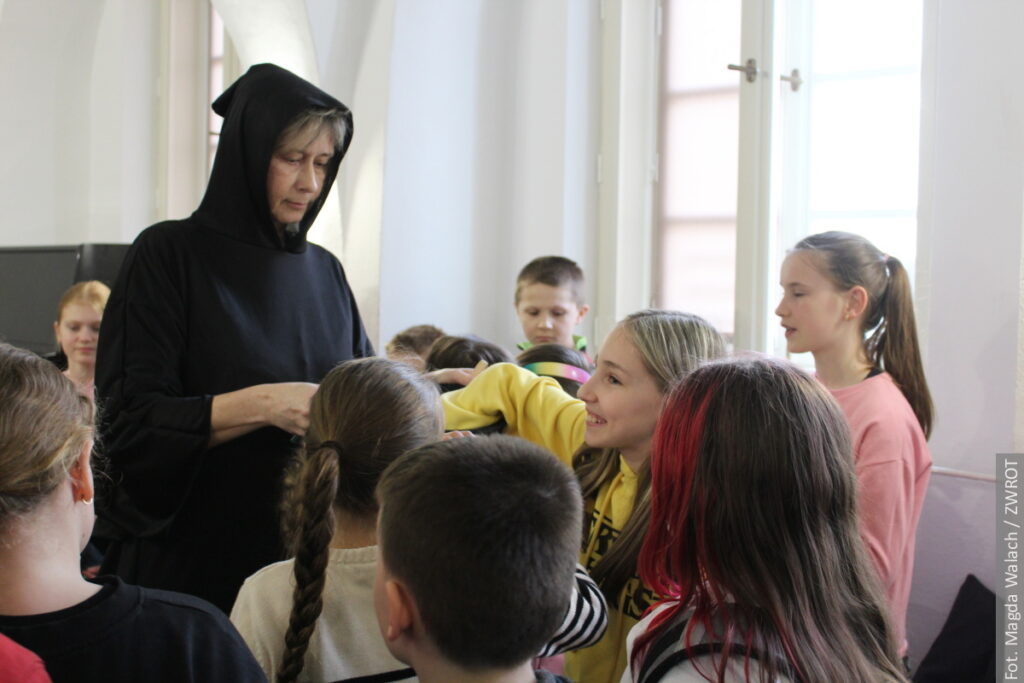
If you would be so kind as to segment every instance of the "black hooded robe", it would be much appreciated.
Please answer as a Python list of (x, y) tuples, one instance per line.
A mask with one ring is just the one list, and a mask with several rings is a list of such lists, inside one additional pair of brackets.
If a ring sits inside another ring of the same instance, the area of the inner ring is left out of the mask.
[[(306, 234), (330, 190), (352, 135), (351, 115), (345, 106), (309, 83), (272, 64), (255, 65), (214, 103), (214, 110), (225, 118), (208, 188), (199, 209), (188, 219), (155, 224), (140, 234), (127, 255), (105, 311), (97, 364), (97, 384), (101, 413), (101, 452), (108, 458), (109, 486), (99, 499), (99, 534), (114, 537), (103, 569), (142, 586), (180, 591), (203, 597), (228, 612), (245, 577), (282, 556), (278, 518), (282, 472), (292, 450), (290, 434), (273, 427), (263, 428), (209, 449), (212, 397), (257, 384), (293, 381), (318, 382), (337, 362), (374, 354), (340, 263), (323, 248), (306, 242)], [(322, 190), (292, 234), (280, 237), (271, 217), (266, 190), (268, 168), (278, 135), (295, 116), (312, 107), (344, 110), (348, 132), (328, 166)]]

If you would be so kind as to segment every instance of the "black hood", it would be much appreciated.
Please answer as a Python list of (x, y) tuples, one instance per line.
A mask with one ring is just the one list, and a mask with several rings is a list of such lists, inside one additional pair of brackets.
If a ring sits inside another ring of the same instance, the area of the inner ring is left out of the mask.
[[(300, 252), (306, 249), (306, 234), (321, 208), (337, 175), (339, 165), (350, 143), (352, 134), (352, 115), (345, 105), (310, 83), (273, 64), (260, 64), (252, 67), (223, 93), (213, 104), (213, 110), (224, 118), (215, 159), (206, 193), (194, 216), (202, 225), (245, 242), (271, 248)], [(297, 115), (309, 109), (342, 109), (347, 125), (347, 133), (328, 165), (320, 196), (313, 202), (299, 224), (300, 231), (281, 240), (272, 219), (267, 196), (267, 177), (270, 162), (278, 136)]]

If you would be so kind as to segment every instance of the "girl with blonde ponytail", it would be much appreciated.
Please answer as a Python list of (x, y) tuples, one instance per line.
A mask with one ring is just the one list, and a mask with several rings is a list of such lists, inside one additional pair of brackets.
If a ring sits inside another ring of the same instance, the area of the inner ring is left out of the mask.
[(810, 352), (814, 356), (817, 377), (839, 402), (851, 429), (860, 494), (861, 534), (878, 571), (886, 596), (901, 656), (906, 654), (905, 627), (913, 564), (915, 535), (932, 463), (926, 440), (932, 429), (934, 409), (923, 370), (917, 335), (909, 278), (899, 259), (883, 253), (861, 236), (843, 232), (827, 232), (803, 238), (785, 258), (781, 271), (782, 298), (776, 310), (785, 332), (789, 352)]

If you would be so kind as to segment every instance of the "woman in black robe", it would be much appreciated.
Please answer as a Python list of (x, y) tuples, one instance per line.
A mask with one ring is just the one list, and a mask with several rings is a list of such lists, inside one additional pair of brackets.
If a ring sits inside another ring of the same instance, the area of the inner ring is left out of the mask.
[(272, 64), (255, 65), (214, 102), (213, 109), (225, 119), (207, 191), (197, 211), (188, 219), (158, 223), (140, 234), (127, 255), (105, 312), (97, 365), (97, 385), (103, 417), (102, 438), (112, 482), (99, 507), (101, 529), (113, 539), (103, 568), (134, 584), (193, 593), (229, 611), (242, 580), (261, 567), (282, 558), (277, 511), (283, 474), (293, 436), (305, 433), (309, 400), (319, 381), (337, 362), (374, 354), (340, 263), (328, 251), (306, 241), (306, 234), (326, 198), (352, 136), (351, 114), (344, 105), (309, 83)]

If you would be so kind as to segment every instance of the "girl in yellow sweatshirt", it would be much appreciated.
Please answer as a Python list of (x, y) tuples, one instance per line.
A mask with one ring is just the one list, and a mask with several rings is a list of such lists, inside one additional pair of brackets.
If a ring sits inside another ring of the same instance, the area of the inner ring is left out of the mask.
[(594, 374), (573, 400), (554, 381), (510, 364), (498, 364), (479, 374), (465, 389), (443, 395), (447, 430), (475, 429), (503, 417), (508, 425), (506, 431), (548, 448), (577, 473), (586, 503), (588, 516), (580, 560), (601, 587), (609, 603), (609, 626), (604, 638), (594, 646), (567, 654), (567, 676), (582, 683), (617, 683), (626, 667), (625, 637), (655, 597), (637, 578), (637, 558), (650, 516), (650, 476), (648, 464), (651, 440), (663, 401), (673, 385), (706, 360), (724, 355), (724, 343), (718, 332), (700, 317), (678, 312), (649, 310), (631, 314), (614, 328), (601, 348)]

